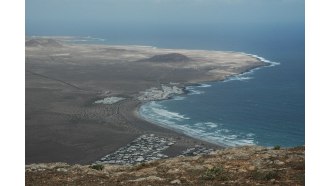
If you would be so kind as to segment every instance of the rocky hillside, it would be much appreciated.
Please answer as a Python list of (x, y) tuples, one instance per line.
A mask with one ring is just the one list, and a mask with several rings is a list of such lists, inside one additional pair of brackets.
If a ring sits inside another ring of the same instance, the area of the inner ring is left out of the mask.
[(64, 163), (34, 164), (26, 166), (26, 185), (256, 185), (260, 184), (265, 185), (304, 185), (305, 169), (305, 147), (288, 148), (290, 149), (268, 148), (255, 146), (253, 147), (246, 147), (230, 148), (213, 152), (208, 155), (188, 156), (183, 156), (167, 159), (153, 161), (130, 166), (120, 165), (69, 165)]

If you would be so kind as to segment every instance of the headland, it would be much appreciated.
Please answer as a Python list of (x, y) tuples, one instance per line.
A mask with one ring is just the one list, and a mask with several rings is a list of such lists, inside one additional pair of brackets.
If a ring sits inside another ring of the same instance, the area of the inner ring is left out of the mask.
[[(79, 44), (69, 43), (71, 37), (35, 37), (26, 39), (26, 164), (36, 163), (60, 162), (89, 164), (101, 159), (107, 155), (115, 153), (121, 148), (144, 135), (154, 135), (161, 139), (165, 139), (174, 144), (161, 146), (164, 157), (173, 157), (181, 154), (189, 149), (203, 146), (209, 149), (218, 149), (222, 147), (205, 142), (156, 125), (137, 117), (136, 112), (140, 105), (148, 101), (167, 99), (176, 94), (185, 94), (185, 86), (212, 81), (220, 81), (233, 76), (268, 64), (254, 56), (239, 52), (175, 49), (164, 49), (146, 46)], [(141, 160), (140, 155), (131, 161)], [(141, 158), (146, 159), (147, 155)]]

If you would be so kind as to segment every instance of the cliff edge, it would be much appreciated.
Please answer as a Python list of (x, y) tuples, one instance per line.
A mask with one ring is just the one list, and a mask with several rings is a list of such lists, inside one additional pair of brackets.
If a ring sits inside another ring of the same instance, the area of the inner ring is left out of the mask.
[(133, 165), (69, 165), (65, 163), (34, 164), (26, 165), (25, 174), (26, 185), (125, 185), (256, 185), (260, 184), (265, 185), (304, 185), (305, 171), (305, 147), (285, 148), (286, 149), (275, 148), (268, 148), (256, 146), (250, 146), (248, 147), (241, 147), (229, 148), (212, 152), (208, 155), (188, 156), (182, 156)]

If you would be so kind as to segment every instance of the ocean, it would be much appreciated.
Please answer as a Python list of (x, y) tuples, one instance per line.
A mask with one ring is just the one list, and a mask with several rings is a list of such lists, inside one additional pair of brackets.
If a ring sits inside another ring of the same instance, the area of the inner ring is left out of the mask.
[(243, 52), (256, 55), (273, 62), (271, 66), (257, 69), (239, 76), (232, 77), (224, 81), (212, 82), (206, 82), (198, 86), (187, 87), (189, 94), (182, 96), (176, 96), (169, 100), (155, 101), (144, 104), (139, 111), (142, 117), (157, 124), (209, 142), (227, 146), (254, 145), (273, 146), (278, 145), (286, 147), (305, 145), (305, 38), (304, 23), (286, 24), (253, 23), (253, 24), (227, 25), (218, 25), (214, 24), (200, 25), (189, 24), (185, 25), (173, 25), (141, 26), (135, 25), (114, 27), (105, 25), (93, 25), (87, 28), (75, 29), (55, 29), (46, 26), (42, 28), (28, 26), (26, 31), (28, 36), (57, 35), (63, 35), (80, 36), (87, 39), (81, 42), (90, 42), (106, 44), (122, 44), (145, 45), (163, 48), (176, 48), (232, 51)]

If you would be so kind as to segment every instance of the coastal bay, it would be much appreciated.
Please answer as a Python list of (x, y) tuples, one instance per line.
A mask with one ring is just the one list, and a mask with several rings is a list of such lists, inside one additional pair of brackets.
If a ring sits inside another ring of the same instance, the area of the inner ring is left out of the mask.
[[(69, 37), (35, 37), (26, 39), (26, 157), (26, 163), (50, 162), (91, 163), (129, 143), (143, 134), (155, 134), (161, 137), (173, 138), (177, 142), (164, 151), (167, 156), (176, 156), (186, 149), (202, 144), (211, 148), (221, 148), (220, 146), (214, 145), (153, 124), (138, 117), (136, 112), (140, 105), (149, 101), (167, 99), (173, 95), (183, 93), (186, 86), (198, 83), (223, 80), (227, 78), (267, 64), (255, 57), (241, 52), (174, 49), (164, 49), (148, 46), (79, 44), (67, 42), (75, 38)], [(112, 104), (94, 104), (99, 100), (105, 100), (112, 97), (124, 98)]]

